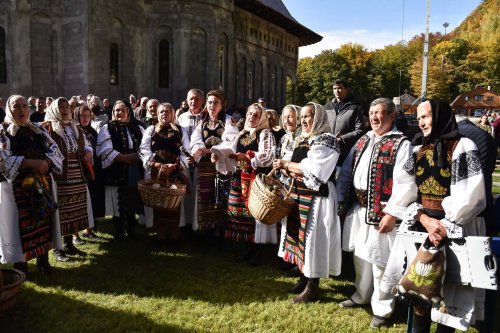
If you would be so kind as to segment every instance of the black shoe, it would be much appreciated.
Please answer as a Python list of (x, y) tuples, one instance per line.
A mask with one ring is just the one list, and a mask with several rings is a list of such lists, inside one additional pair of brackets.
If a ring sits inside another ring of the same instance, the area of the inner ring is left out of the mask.
[(69, 244), (65, 244), (65, 246), (64, 250), (65, 254), (74, 255), (78, 255), (83, 257), (87, 255), (86, 254), (85, 252), (78, 249), (72, 244), (74, 243), (67, 243)]
[(36, 264), (39, 271), (40, 272), (45, 275), (49, 275), (49, 277), (52, 273), (52, 267), (49, 262), (48, 259), (48, 254), (46, 254), (39, 257), (37, 257)]
[(66, 256), (66, 255), (63, 250), (60, 250), (56, 249), (55, 251), (54, 249), (54, 255), (57, 261), (60, 262), (66, 262), (70, 261), (70, 258)]
[(72, 243), (75, 245), (83, 245), (85, 244), (85, 240), (84, 242), (81, 238), (77, 237), (72, 239)]
[(248, 262), (249, 265), (254, 266), (258, 266), (262, 263), (263, 251), (263, 244), (255, 244), (255, 248), (251, 257)]
[(290, 289), (288, 291), (289, 293), (298, 294), (302, 293), (306, 287), (307, 286), (308, 278), (301, 274), (301, 275), (298, 282)]
[(252, 244), (249, 244), (247, 248), (244, 253), (243, 253), (239, 256), (236, 259), (237, 262), (242, 262), (247, 261), (251, 258), (252, 258), (254, 252), (254, 248)]

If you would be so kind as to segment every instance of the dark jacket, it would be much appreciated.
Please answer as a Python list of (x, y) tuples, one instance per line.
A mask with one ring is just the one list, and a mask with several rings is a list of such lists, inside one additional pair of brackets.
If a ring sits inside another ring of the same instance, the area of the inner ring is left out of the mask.
[(493, 211), (492, 182), (492, 173), (494, 172), (496, 161), (495, 159), (496, 153), (495, 143), (492, 136), (472, 123), (469, 119), (465, 118), (460, 120), (457, 122), (460, 136), (468, 138), (474, 142), (478, 148), (480, 157), (481, 167), (483, 172), (487, 202), (487, 205), (485, 209), (482, 213), (486, 221), (487, 235), (491, 236), (496, 234), (497, 230), (493, 230), (496, 224), (494, 220)]
[(338, 165), (341, 165), (349, 153), (351, 149), (357, 141), (363, 134), (367, 130), (363, 123), (364, 119), (362, 106), (350, 97), (349, 97), (344, 101), (340, 102), (335, 99), (324, 106), (328, 117), (328, 121), (332, 134), (335, 135), (340, 132), (340, 155)]

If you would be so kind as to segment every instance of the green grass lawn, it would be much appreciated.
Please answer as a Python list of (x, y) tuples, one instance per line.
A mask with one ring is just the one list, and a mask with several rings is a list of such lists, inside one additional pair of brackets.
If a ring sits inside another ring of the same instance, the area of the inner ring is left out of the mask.
[[(345, 309), (339, 307), (338, 303), (353, 294), (352, 269), (339, 278), (322, 279), (320, 285), (322, 292), (319, 302), (303, 305), (291, 305), (291, 296), (285, 292), (295, 283), (296, 278), (285, 277), (276, 267), (279, 262), (275, 247), (266, 247), (266, 258), (263, 266), (253, 267), (234, 261), (234, 255), (240, 251), (240, 246), (233, 244), (223, 244), (206, 234), (199, 233), (175, 247), (156, 248), (154, 238), (139, 226), (137, 239), (116, 243), (112, 241), (110, 221), (99, 224), (101, 239), (79, 247), (88, 253), (87, 258), (76, 260), (70, 263), (59, 263), (50, 258), (54, 271), (50, 278), (37, 273), (34, 260), (29, 264), (30, 280), (24, 284), (13, 308), (0, 314), (0, 333), (41, 332), (264, 332), (370, 332), (371, 308)], [(406, 332), (406, 304), (398, 303), (395, 313), (393, 326), (380, 332)], [(469, 332), (478, 332), (474, 327)]]

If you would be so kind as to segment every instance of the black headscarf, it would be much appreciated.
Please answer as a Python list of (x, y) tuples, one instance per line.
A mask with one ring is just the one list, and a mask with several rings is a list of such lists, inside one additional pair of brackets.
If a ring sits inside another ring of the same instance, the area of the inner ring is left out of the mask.
[(446, 146), (443, 141), (460, 137), (457, 124), (452, 110), (449, 104), (443, 101), (435, 99), (429, 99), (428, 102), (430, 102), (432, 113), (432, 127), (430, 135), (428, 137), (424, 137), (422, 132), (418, 133), (413, 140), (413, 145), (424, 145), (432, 143), (434, 144), (434, 162), (437, 163), (438, 167), (443, 168), (446, 166), (446, 157), (447, 151)]

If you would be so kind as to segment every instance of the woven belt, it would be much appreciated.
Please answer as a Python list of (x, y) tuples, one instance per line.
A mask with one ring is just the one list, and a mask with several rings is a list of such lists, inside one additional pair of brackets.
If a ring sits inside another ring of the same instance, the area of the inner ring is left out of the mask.
[(365, 190), (361, 190), (355, 189), (356, 200), (360, 206), (366, 208), (367, 206), (367, 191)]
[(77, 159), (78, 159), (79, 156), (78, 156), (77, 152), (69, 152), (68, 154), (68, 158)]

